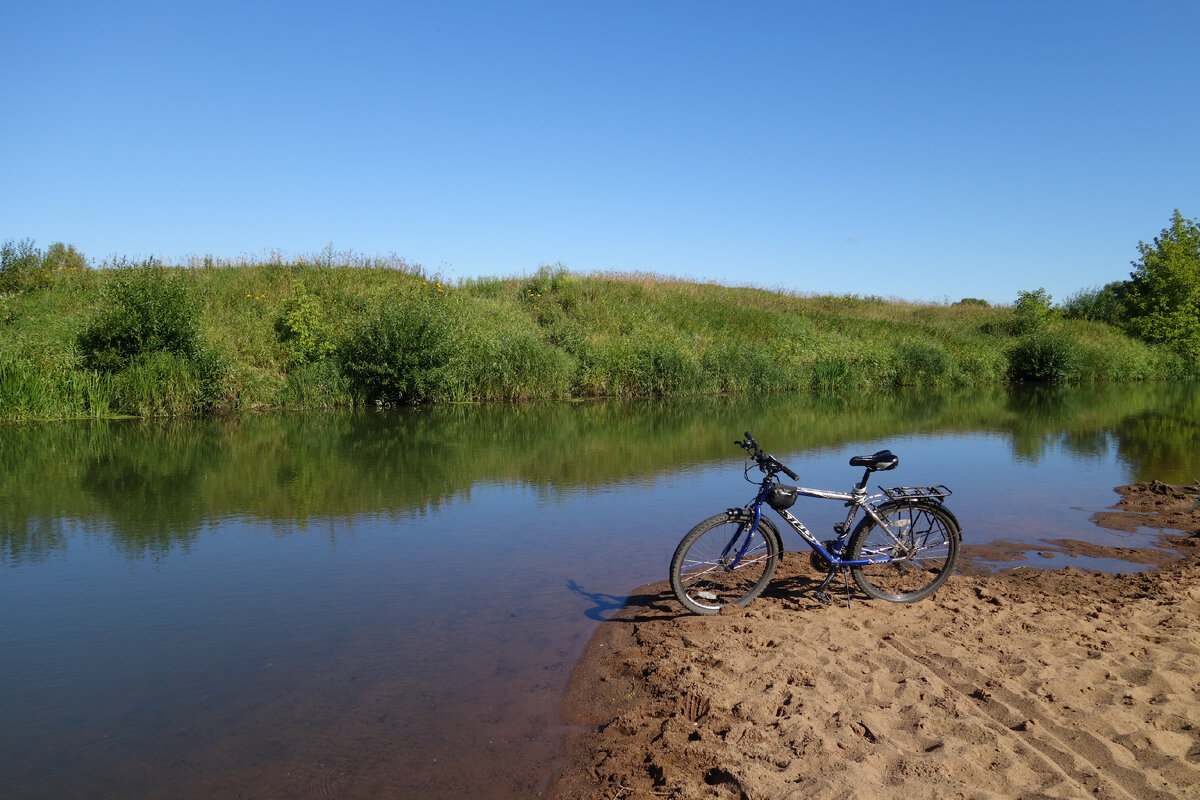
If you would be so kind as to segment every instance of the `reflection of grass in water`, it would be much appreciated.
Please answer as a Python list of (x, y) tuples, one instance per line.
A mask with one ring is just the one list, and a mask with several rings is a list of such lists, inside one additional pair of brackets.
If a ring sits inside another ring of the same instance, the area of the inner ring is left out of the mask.
[(275, 415), (192, 422), (101, 421), (0, 427), (0, 509), (4, 509), (1, 551), (10, 559), (35, 557), (62, 545), (62, 518), (106, 523), (117, 544), (132, 554), (162, 552), (193, 539), (206, 519), (240, 515), (303, 525), (309, 519), (371, 513), (418, 513), (462, 496), (478, 483), (523, 484), (544, 492), (603, 485), (734, 458), (733, 439), (750, 428), (771, 452), (782, 454), (906, 434), (984, 431), (1010, 435), (1015, 453), (1033, 459), (1054, 445), (1087, 455), (1116, 447), (1119, 457), (1134, 466), (1135, 479), (1193, 480), (1200, 472), (1200, 391), (1188, 384), (1144, 384), (1023, 391), (922, 392), (762, 395), (656, 401), (557, 403), (498, 406), (458, 405), (389, 411)]

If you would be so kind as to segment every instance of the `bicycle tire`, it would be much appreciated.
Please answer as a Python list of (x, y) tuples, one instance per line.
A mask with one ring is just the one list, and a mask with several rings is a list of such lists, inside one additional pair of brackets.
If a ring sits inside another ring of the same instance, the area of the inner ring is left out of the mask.
[(762, 518), (741, 558), (733, 568), (730, 563), (745, 543), (745, 530), (753, 520), (749, 514), (724, 512), (700, 522), (684, 536), (674, 552), (670, 565), (670, 585), (675, 595), (683, 606), (694, 613), (705, 615), (716, 614), (725, 605), (747, 605), (765, 589), (777, 566), (782, 546), (782, 540), (776, 528), (766, 519)]
[(860, 521), (848, 541), (847, 560), (889, 558), (881, 563), (851, 567), (851, 574), (861, 590), (871, 597), (891, 602), (910, 603), (926, 598), (943, 585), (951, 575), (957, 562), (961, 545), (961, 527), (953, 514), (937, 502), (900, 500), (881, 504), (875, 511), (893, 527), (900, 529), (900, 543), (893, 542), (870, 516)]

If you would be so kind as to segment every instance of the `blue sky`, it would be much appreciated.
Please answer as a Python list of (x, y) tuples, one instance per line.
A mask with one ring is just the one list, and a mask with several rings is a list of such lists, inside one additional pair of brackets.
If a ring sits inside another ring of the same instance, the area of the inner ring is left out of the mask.
[(1157, 236), (1174, 210), (1200, 217), (1200, 13), (1188, 2), (915, 2), (823, 3), (700, 2), (62, 3), (4, 3), (0, 60), (0, 238), (69, 242), (97, 262), (116, 254), (180, 261), (193, 254), (253, 258), (274, 250), (297, 256), (325, 249), (404, 257), (448, 278), (518, 275), (557, 261), (576, 271), (642, 271), (808, 293), (852, 293), (941, 302), (970, 296), (1011, 303), (1019, 290), (1045, 287), (1055, 298), (1128, 276), (1138, 241)]

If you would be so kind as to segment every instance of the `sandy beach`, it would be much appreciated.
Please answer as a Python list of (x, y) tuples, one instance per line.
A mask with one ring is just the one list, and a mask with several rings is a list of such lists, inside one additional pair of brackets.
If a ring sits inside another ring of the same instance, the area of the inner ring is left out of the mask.
[(787, 553), (769, 590), (751, 605), (707, 617), (685, 614), (664, 584), (646, 587), (611, 621), (600, 626), (574, 672), (564, 700), (564, 715), (576, 728), (567, 745), (567, 764), (548, 792), (556, 798), (747, 798), (751, 800), (885, 798), (1200, 798), (1200, 515), (1197, 486), (1175, 487), (1157, 483), (1118, 488), (1123, 500), (1111, 511), (1096, 515), (1096, 523), (1115, 528), (1152, 527), (1180, 533), (1163, 548), (1164, 566), (1127, 575), (1017, 568), (994, 574), (957, 574), (932, 598), (910, 605), (891, 604), (840, 591), (831, 606), (819, 605), (810, 592), (819, 579), (803, 553)]

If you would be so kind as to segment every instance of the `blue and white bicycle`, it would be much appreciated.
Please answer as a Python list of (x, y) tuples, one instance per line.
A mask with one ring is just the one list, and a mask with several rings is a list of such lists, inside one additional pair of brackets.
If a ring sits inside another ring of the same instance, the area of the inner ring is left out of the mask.
[[(962, 537), (960, 522), (942, 503), (952, 492), (944, 486), (880, 488), (881, 494), (867, 495), (867, 482), (873, 472), (895, 469), (899, 458), (888, 450), (850, 459), (850, 466), (865, 468), (864, 476), (848, 493), (780, 484), (779, 473), (798, 481), (798, 475), (759, 447), (749, 431), (744, 441), (734, 442), (747, 451), (746, 480), (760, 485), (754, 500), (741, 508), (731, 508), (696, 525), (683, 537), (670, 562), (670, 584), (677, 598), (690, 612), (715, 615), (724, 605), (747, 605), (765, 589), (777, 566), (784, 545), (777, 527), (763, 515), (763, 504), (770, 506), (812, 549), (811, 562), (816, 571), (827, 573), (815, 595), (824, 603), (832, 602), (826, 590), (839, 572), (844, 577), (849, 598), (849, 575), (869, 597), (895, 602), (914, 602), (929, 596), (946, 582), (957, 563)], [(850, 508), (845, 521), (833, 526), (838, 538), (820, 542), (789, 510), (800, 496), (840, 501)], [(760, 482), (749, 476), (755, 465), (764, 475)], [(852, 525), (860, 510), (865, 514), (856, 525)]]

